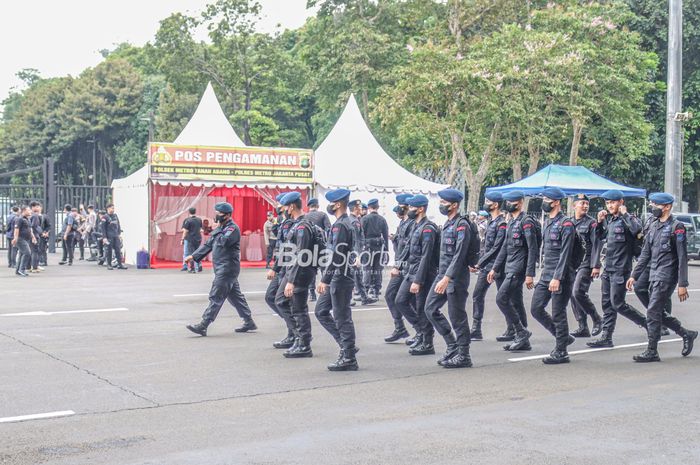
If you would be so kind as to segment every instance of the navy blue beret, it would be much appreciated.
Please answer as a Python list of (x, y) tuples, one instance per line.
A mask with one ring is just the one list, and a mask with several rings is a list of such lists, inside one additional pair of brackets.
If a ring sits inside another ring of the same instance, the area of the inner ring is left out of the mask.
[(290, 192), (286, 194), (285, 194), (280, 201), (281, 204), (285, 206), (289, 205), (301, 199), (301, 194), (298, 192)]
[(499, 192), (490, 192), (492, 193), (487, 193), (485, 196), (486, 199), (492, 202), (495, 202), (499, 203), (503, 201), (503, 194)]
[(514, 190), (507, 193), (503, 195), (503, 199), (507, 201), (517, 201), (522, 200), (525, 196), (523, 192), (518, 190)]
[(559, 200), (563, 199), (567, 196), (566, 195), (563, 190), (557, 187), (549, 187), (543, 190), (542, 194), (543, 196), (553, 200)]
[(371, 198), (367, 203), (368, 206), (370, 207), (374, 207), (379, 205), (379, 203), (378, 199), (374, 198)]
[(398, 213), (400, 211), (401, 207), (398, 205), (394, 207), (393, 207), (392, 211), (395, 213)]
[(361, 201), (358, 199), (353, 199), (348, 203), (348, 207), (350, 208), (354, 208), (361, 205)]
[(449, 202), (461, 202), (464, 197), (463, 193), (456, 189), (452, 188), (445, 188), (447, 189), (439, 190), (438, 194), (440, 198)]
[(649, 200), (654, 203), (658, 205), (662, 205), (673, 204), (675, 199), (671, 194), (665, 193), (660, 193), (656, 192), (658, 193), (653, 193), (649, 195)]
[(280, 202), (282, 198), (283, 198), (286, 193), (287, 192), (281, 192), (283, 193), (279, 193), (275, 198), (276, 201), (279, 202)]
[(602, 194), (602, 198), (606, 200), (610, 200), (615, 201), (622, 200), (624, 196), (622, 192), (619, 190), (608, 190)]
[(230, 214), (233, 212), (233, 208), (231, 204), (227, 202), (220, 202), (215, 205), (215, 210), (218, 212), (226, 214)]
[(349, 198), (351, 193), (348, 189), (339, 188), (341, 189), (336, 189), (328, 191), (325, 195), (326, 200), (330, 202), (337, 202)]
[(407, 205), (407, 201), (412, 195), (413, 194), (403, 193), (402, 194), (396, 195), (396, 202), (400, 205)]
[(587, 195), (580, 193), (575, 196), (574, 201), (590, 201), (589, 197)]
[(409, 206), (416, 207), (423, 207), (427, 206), (429, 202), (428, 198), (425, 195), (419, 194), (410, 197), (407, 202)]
[(363, 203), (362, 204), (362, 209), (366, 209), (368, 208), (367, 204)]
[(311, 198), (307, 201), (307, 205), (308, 207), (317, 206), (319, 205), (319, 202), (317, 198)]

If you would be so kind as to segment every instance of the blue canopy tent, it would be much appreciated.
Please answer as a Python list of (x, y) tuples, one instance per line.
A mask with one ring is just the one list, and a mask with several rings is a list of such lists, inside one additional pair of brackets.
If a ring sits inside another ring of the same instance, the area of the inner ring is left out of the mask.
[(514, 183), (502, 186), (486, 188), (486, 193), (499, 192), (504, 194), (511, 191), (520, 190), (529, 196), (541, 195), (542, 191), (548, 187), (560, 187), (569, 197), (581, 193), (591, 196), (598, 196), (609, 190), (616, 189), (621, 191), (625, 197), (646, 197), (646, 190), (622, 185), (616, 183), (596, 174), (582, 166), (567, 166), (551, 164), (533, 174)]

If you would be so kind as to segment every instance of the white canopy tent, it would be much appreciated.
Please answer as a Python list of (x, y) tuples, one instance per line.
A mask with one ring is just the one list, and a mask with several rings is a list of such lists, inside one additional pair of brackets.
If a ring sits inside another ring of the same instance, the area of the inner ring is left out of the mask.
[[(150, 221), (149, 202), (149, 174), (147, 165), (127, 177), (112, 181), (113, 200), (118, 212), (122, 228), (126, 232), (123, 236), (123, 252), (127, 263), (135, 263), (137, 251), (149, 248), (149, 225)], [(244, 143), (235, 132), (225, 115), (210, 83), (209, 83), (192, 117), (176, 139), (175, 143), (185, 145), (200, 145), (230, 147), (245, 147)]]
[(400, 222), (392, 210), (396, 204), (395, 195), (401, 193), (425, 194), (430, 200), (427, 217), (441, 225), (444, 219), (439, 212), (439, 202), (438, 191), (449, 186), (428, 181), (410, 172), (401, 166), (380, 146), (367, 125), (360, 111), (354, 95), (351, 95), (340, 117), (331, 131), (315, 152), (314, 179), (321, 209), (325, 210), (326, 201), (324, 196), (327, 191), (338, 188), (346, 188), (352, 192), (351, 199), (359, 199), (366, 203), (370, 198), (378, 198), (380, 207), (378, 212), (387, 219), (390, 232), (394, 232)]

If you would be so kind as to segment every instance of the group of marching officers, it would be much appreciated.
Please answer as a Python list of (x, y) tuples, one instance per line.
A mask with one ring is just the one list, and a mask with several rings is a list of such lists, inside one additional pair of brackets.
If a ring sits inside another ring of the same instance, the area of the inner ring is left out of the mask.
[[(686, 227), (672, 215), (674, 197), (665, 193), (650, 194), (651, 215), (644, 225), (627, 211), (622, 192), (613, 190), (603, 193), (606, 209), (590, 217), (588, 197), (580, 193), (573, 198), (574, 215), (568, 218), (561, 209), (566, 195), (560, 188), (548, 188), (541, 192), (544, 223), (526, 212), (524, 192), (487, 193), (483, 209), (490, 214), (482, 246), (477, 226), (459, 211), (464, 195), (452, 188), (439, 191), (441, 213), (447, 218), (441, 227), (427, 218), (429, 200), (425, 195), (397, 194), (394, 212), (400, 220), (397, 230), (390, 235), (384, 219), (377, 213), (377, 199), (368, 202), (369, 212), (363, 218), (361, 201), (350, 199), (350, 190), (338, 189), (326, 192), (327, 212), (319, 212), (317, 199), (308, 200), (309, 213), (304, 213), (301, 194), (293, 192), (278, 195), (278, 213), (284, 218), (279, 228), (275, 263), (267, 273), (269, 284), (264, 300), (286, 325), (287, 336), (272, 345), (287, 358), (313, 357), (311, 327), (308, 305), (310, 294), (318, 293), (314, 315), (339, 346), (339, 357), (327, 367), (332, 371), (358, 370), (355, 328), (352, 318), (353, 290), (363, 304), (374, 303), (381, 292), (381, 278), (388, 242), (393, 243), (395, 259), (384, 295), (395, 327), (385, 342), (406, 341), (411, 355), (435, 355), (434, 338), (437, 331), (448, 347), (436, 362), (444, 368), (471, 367), (470, 342), (483, 339), (482, 330), (485, 296), (491, 284), (496, 283), (496, 303), (506, 319), (507, 329), (497, 340), (507, 343), (503, 349), (510, 352), (531, 351), (528, 317), (523, 298), (523, 287), (533, 291), (530, 314), (555, 337), (555, 349), (542, 361), (546, 364), (569, 363), (568, 347), (578, 338), (599, 337), (586, 344), (594, 349), (612, 347), (618, 313), (645, 329), (649, 340), (646, 350), (632, 358), (637, 362), (660, 361), (657, 347), (661, 336), (668, 328), (683, 338), (682, 356), (689, 356), (699, 332), (686, 329), (671, 313), (671, 297), (676, 290), (681, 303), (689, 297)], [(234, 305), (245, 322), (238, 333), (257, 329), (237, 280), (240, 269), (240, 229), (231, 219), (232, 207), (224, 201), (216, 206), (219, 228), (187, 260), (200, 261), (211, 251), (215, 274), (208, 307), (201, 322), (187, 328), (203, 337), (226, 299)], [(595, 278), (602, 281), (602, 317), (587, 293)], [(473, 326), (469, 325), (466, 306), (471, 273), (477, 275), (473, 293)], [(646, 316), (625, 302), (627, 292), (633, 289), (646, 309)], [(570, 333), (566, 311), (569, 301), (579, 327)], [(411, 338), (405, 321), (416, 331)], [(535, 281), (538, 261), (541, 268), (539, 279)], [(607, 247), (602, 265), (603, 244)]]

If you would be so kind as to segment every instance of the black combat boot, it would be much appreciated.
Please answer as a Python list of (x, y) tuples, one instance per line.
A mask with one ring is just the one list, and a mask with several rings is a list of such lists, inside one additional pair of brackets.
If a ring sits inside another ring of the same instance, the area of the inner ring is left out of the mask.
[(341, 350), (338, 358), (335, 362), (328, 365), (327, 367), (329, 371), (358, 371), (358, 364), (355, 355), (356, 351), (353, 349), (349, 350)]
[(601, 317), (596, 315), (596, 317), (594, 317), (593, 322), (593, 327), (591, 331), (591, 336), (594, 337), (598, 336), (602, 331), (603, 327), (603, 321)]
[(446, 351), (437, 361), (438, 365), (442, 366), (444, 362), (456, 355), (458, 349), (456, 344), (456, 340), (454, 334), (450, 333), (444, 337), (447, 346)]
[(390, 343), (392, 343), (404, 338), (408, 338), (410, 335), (406, 329), (405, 327), (403, 328), (396, 328), (391, 335), (388, 336), (384, 338), (385, 342)]
[(409, 346), (410, 347), (418, 343), (422, 340), (422, 335), (420, 332), (416, 332), (416, 333), (413, 337), (406, 339), (405, 344)]
[(570, 359), (568, 354), (566, 350), (559, 350), (555, 349), (555, 350), (551, 352), (549, 356), (543, 359), (542, 358), (542, 362), (549, 365), (569, 363)]
[(209, 323), (203, 320), (199, 323), (194, 325), (187, 325), (186, 328), (194, 333), (198, 334), (201, 336), (207, 336), (207, 330)]
[(570, 333), (570, 335), (576, 338), (584, 338), (591, 337), (591, 333), (589, 329), (587, 324), (587, 320), (585, 318), (581, 320), (579, 320), (579, 325), (578, 329)]
[(508, 345), (504, 346), (504, 350), (511, 351), (527, 351), (531, 350), (531, 345), (528, 339), (531, 337), (532, 333), (520, 324), (513, 326), (514, 334), (514, 338), (512, 343)]
[(279, 341), (273, 343), (273, 347), (277, 349), (287, 349), (291, 348), (294, 344), (295, 340), (295, 337), (293, 333), (289, 332), (285, 338)]
[(377, 298), (369, 294), (368, 294), (367, 298), (362, 300), (361, 299), (361, 304), (364, 305), (370, 305), (375, 303), (379, 300)]
[(435, 351), (433, 343), (433, 334), (423, 334), (421, 341), (417, 344), (410, 347), (409, 352), (410, 355), (420, 356), (421, 355), (430, 355), (435, 354)]
[(481, 327), (482, 321), (479, 319), (474, 319), (473, 323), (473, 327), (470, 333), (470, 339), (474, 341), (479, 341), (483, 340), (483, 336)]
[(698, 337), (698, 331), (686, 330), (684, 335), (682, 336), (683, 340), (683, 348), (681, 354), (685, 357), (691, 354), (694, 344), (695, 339)]
[(238, 327), (233, 330), (237, 333), (244, 333), (257, 330), (257, 326), (252, 319), (244, 322), (242, 326)]
[(468, 368), (472, 367), (472, 361), (469, 352), (469, 347), (460, 347), (454, 356), (442, 363), (443, 368)]
[(587, 343), (587, 346), (593, 348), (609, 348), (614, 347), (612, 338), (612, 334), (607, 331), (608, 330), (603, 330), (601, 334), (600, 338), (593, 341)]
[(297, 338), (297, 343), (293, 345), (290, 349), (284, 352), (283, 355), (286, 358), (305, 358), (312, 357), (313, 355), (310, 345), (310, 341), (302, 340), (302, 338)]
[(505, 342), (514, 341), (515, 336), (515, 332), (512, 326), (509, 326), (506, 331), (502, 335), (497, 337), (496, 340), (499, 342)]
[(649, 347), (642, 353), (638, 355), (633, 356), (633, 361), (640, 363), (659, 362), (660, 358), (657, 349)]

